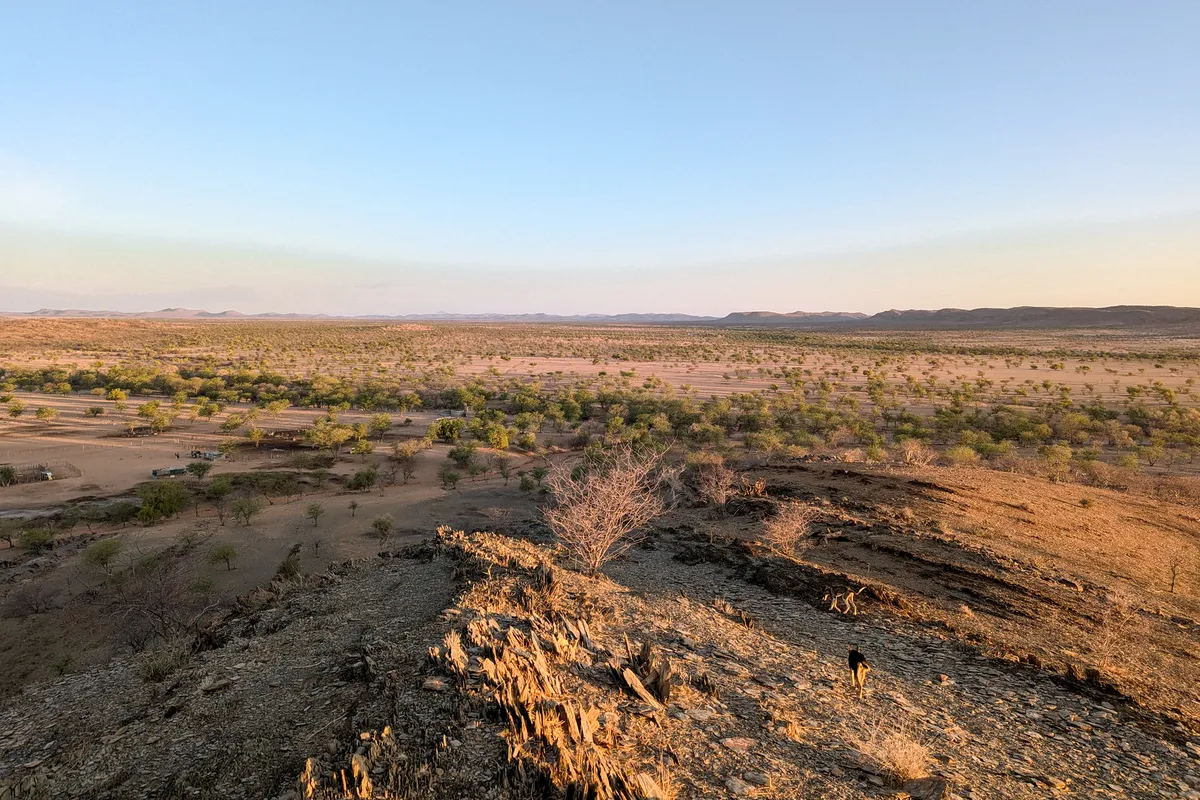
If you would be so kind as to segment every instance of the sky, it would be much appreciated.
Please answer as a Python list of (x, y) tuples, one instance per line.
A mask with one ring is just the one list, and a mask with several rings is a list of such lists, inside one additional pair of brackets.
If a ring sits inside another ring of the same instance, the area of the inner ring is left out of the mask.
[(978, 2), (503, 2), (73, 2), (0, 0), (0, 310), (69, 307), (131, 311), (170, 306), (344, 314), (453, 312), (560, 313), (795, 311), (1030, 305), (1200, 304), (1200, 4), (1193, 0)]

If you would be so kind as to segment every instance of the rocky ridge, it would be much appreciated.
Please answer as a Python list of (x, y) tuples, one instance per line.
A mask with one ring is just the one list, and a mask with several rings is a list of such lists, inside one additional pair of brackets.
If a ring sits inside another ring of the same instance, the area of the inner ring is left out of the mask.
[[(726, 564), (679, 560), (692, 545), (663, 534), (593, 579), (562, 568), (549, 547), (498, 535), (444, 533), (433, 543), (262, 592), (214, 631), (204, 646), (158, 680), (148, 680), (144, 656), (29, 688), (0, 711), (0, 797), (340, 798), (345, 797), (717, 797), (1200, 798), (1200, 739), (1158, 724), (1124, 704), (1025, 665), (985, 656), (865, 599), (857, 616), (830, 611), (746, 581)], [(923, 745), (931, 756), (919, 777), (897, 775), (878, 745), (897, 734)], [(873, 666), (863, 702), (850, 691), (843, 664), (850, 643), (865, 651)]]

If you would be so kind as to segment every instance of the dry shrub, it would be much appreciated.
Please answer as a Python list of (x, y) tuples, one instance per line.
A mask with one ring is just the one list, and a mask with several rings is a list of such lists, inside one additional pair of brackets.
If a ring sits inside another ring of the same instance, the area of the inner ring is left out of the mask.
[(734, 473), (720, 460), (714, 460), (697, 466), (698, 483), (698, 490), (701, 498), (708, 506), (723, 507), (734, 490), (735, 482)]
[(140, 654), (136, 661), (136, 667), (139, 677), (146, 682), (160, 682), (184, 665), (190, 658), (191, 652), (188, 643), (181, 639), (172, 639), (161, 644)]
[(14, 589), (8, 596), (0, 613), (7, 618), (24, 618), (47, 611), (51, 606), (51, 594), (45, 585), (44, 581), (31, 581)]
[(1200, 478), (1189, 476), (1166, 476), (1158, 479), (1154, 485), (1153, 492), (1156, 497), (1173, 502), (1189, 504), (1200, 504)]
[(1094, 636), (1092, 650), (1100, 667), (1109, 668), (1127, 656), (1132, 645), (1127, 634), (1130, 628), (1136, 621), (1142, 607), (1136, 595), (1125, 586), (1117, 586), (1110, 591), (1105, 608), (1102, 610)]
[(860, 748), (861, 752), (871, 760), (880, 772), (897, 785), (924, 777), (928, 774), (928, 765), (930, 761), (929, 749), (915, 738), (902, 729), (886, 733), (877, 725), (868, 739)]
[(796, 501), (792, 501), (780, 506), (775, 516), (763, 521), (763, 543), (772, 549), (787, 556), (796, 557), (808, 548), (811, 523), (821, 514), (815, 507)]
[(905, 464), (924, 467), (930, 465), (936, 458), (936, 452), (930, 448), (926, 447), (922, 442), (916, 439), (905, 439), (900, 445), (900, 454)]
[(1125, 486), (1127, 481), (1123, 470), (1106, 463), (1096, 460), (1088, 460), (1077, 465), (1076, 472), (1079, 482), (1089, 486), (1100, 488), (1116, 488)]
[(543, 511), (546, 522), (574, 561), (588, 574), (595, 574), (603, 565), (625, 553), (635, 544), (632, 533), (663, 513), (668, 508), (661, 491), (667, 480), (667, 471), (660, 469), (662, 453), (648, 450), (638, 451), (625, 447), (608, 452), (601, 462), (578, 475), (565, 463), (558, 463), (545, 481), (556, 503)]

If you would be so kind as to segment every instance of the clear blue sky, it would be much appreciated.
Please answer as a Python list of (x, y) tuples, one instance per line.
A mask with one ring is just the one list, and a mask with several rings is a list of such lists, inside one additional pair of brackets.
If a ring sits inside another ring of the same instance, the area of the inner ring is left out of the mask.
[[(685, 311), (719, 313), (742, 308), (875, 310), (893, 306), (1133, 302), (1200, 303), (1200, 2), (1016, 2), (437, 2), (0, 2), (0, 307), (79, 304), (140, 308), (155, 303), (351, 313), (431, 311)], [(1094, 269), (1110, 278), (1135, 268), (1138, 280), (1098, 287), (1079, 285)], [(169, 282), (152, 272), (160, 264), (188, 265)], [(650, 297), (632, 286), (634, 277), (663, 292)]]

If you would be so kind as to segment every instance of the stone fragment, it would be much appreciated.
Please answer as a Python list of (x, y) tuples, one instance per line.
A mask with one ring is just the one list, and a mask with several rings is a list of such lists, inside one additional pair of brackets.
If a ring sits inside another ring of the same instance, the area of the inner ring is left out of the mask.
[(747, 772), (742, 774), (742, 779), (746, 782), (755, 786), (763, 787), (769, 784), (769, 779), (765, 774), (758, 772)]
[(744, 737), (732, 737), (721, 740), (721, 744), (727, 748), (736, 752), (748, 752), (755, 747), (757, 743), (755, 740)]
[(726, 787), (734, 796), (744, 796), (749, 794), (752, 790), (752, 786), (740, 779), (735, 777), (730, 777), (725, 782)]

